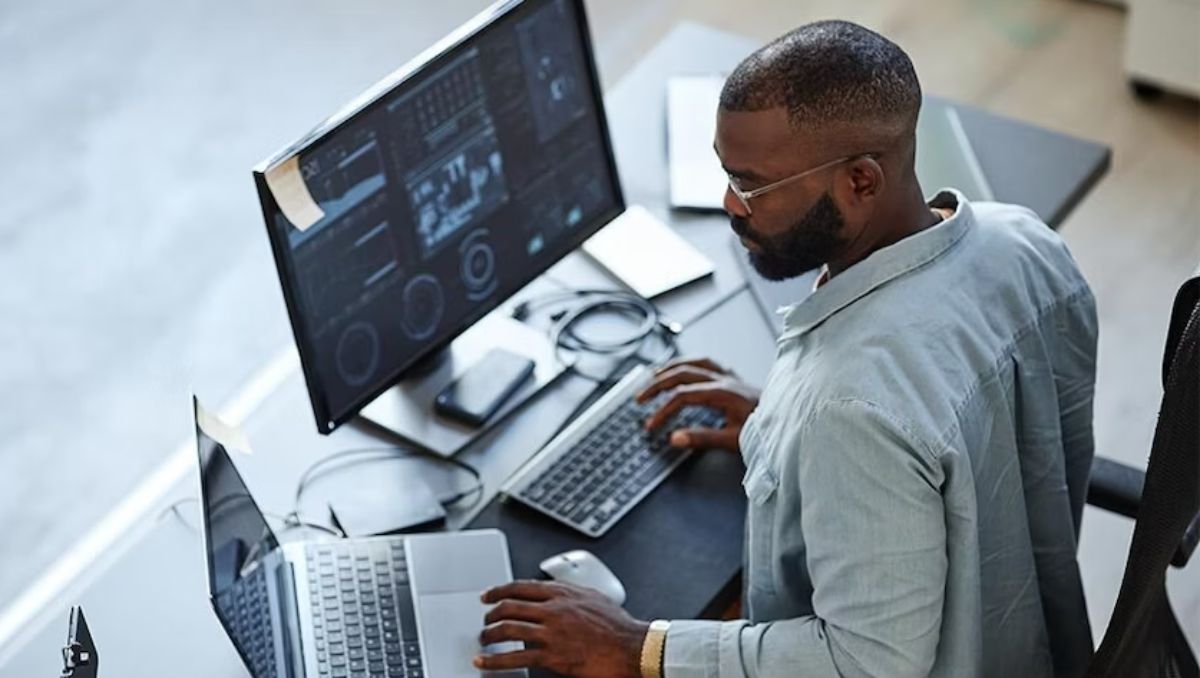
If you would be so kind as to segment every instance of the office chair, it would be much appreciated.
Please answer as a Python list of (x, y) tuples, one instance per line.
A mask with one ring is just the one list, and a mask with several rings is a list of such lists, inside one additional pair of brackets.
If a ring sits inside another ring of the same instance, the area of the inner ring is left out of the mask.
[(1170, 607), (1165, 588), (1167, 564), (1184, 568), (1200, 539), (1200, 335), (1200, 270), (1178, 290), (1168, 332), (1163, 367), (1164, 393), (1146, 472), (1098, 457), (1094, 461), (1087, 503), (1136, 519), (1134, 532), (1120, 591), (1111, 620), (1086, 675), (1090, 678), (1197, 678), (1200, 674), (1196, 659)]

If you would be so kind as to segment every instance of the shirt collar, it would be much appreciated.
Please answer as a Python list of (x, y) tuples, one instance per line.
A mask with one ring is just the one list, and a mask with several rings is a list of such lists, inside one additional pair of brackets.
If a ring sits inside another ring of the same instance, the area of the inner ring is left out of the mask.
[(818, 287), (811, 295), (799, 303), (780, 309), (783, 319), (783, 332), (778, 339), (783, 340), (803, 335), (839, 311), (883, 285), (938, 258), (957, 243), (967, 231), (973, 220), (972, 209), (965, 196), (957, 190), (943, 189), (929, 203), (932, 207), (955, 208), (952, 216), (933, 226), (876, 251), (866, 258)]

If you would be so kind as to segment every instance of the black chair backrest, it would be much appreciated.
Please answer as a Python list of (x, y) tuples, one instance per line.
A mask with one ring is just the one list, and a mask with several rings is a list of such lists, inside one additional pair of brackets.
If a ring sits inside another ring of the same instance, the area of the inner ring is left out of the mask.
[(1087, 672), (1088, 677), (1123, 678), (1198, 678), (1200, 670), (1167, 600), (1165, 581), (1167, 567), (1200, 510), (1200, 277), (1194, 277), (1181, 288), (1173, 312), (1164, 359), (1164, 393), (1145, 478), (1145, 484), (1122, 584), (1110, 624)]

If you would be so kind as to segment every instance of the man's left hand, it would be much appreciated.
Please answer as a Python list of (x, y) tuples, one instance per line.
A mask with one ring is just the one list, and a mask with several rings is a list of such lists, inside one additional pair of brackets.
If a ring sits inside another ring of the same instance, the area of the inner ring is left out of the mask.
[(484, 616), (485, 627), (481, 635), (481, 645), (510, 641), (524, 641), (525, 649), (506, 653), (478, 655), (475, 660), (475, 667), (485, 670), (502, 670), (535, 667), (576, 678), (640, 678), (640, 651), (650, 624), (632, 618), (626, 611), (597, 591), (556, 582), (518, 581), (484, 591), (482, 602), (496, 605)]

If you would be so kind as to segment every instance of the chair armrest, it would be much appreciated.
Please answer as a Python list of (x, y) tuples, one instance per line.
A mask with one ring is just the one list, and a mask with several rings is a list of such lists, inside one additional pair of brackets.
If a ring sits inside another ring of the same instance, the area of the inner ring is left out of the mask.
[(1200, 539), (1200, 513), (1191, 522), (1171, 560), (1172, 567), (1180, 568), (1184, 567), (1194, 552)]
[(1145, 476), (1144, 471), (1097, 455), (1093, 460), (1087, 496), (1087, 503), (1132, 519), (1136, 519), (1141, 500)]
[[(1144, 472), (1138, 469), (1112, 460), (1097, 456), (1093, 461), (1087, 496), (1087, 503), (1132, 519), (1136, 519), (1141, 500), (1145, 476)], [(1177, 568), (1184, 568), (1200, 541), (1200, 515), (1197, 515), (1191, 522), (1172, 557), (1171, 565)]]

